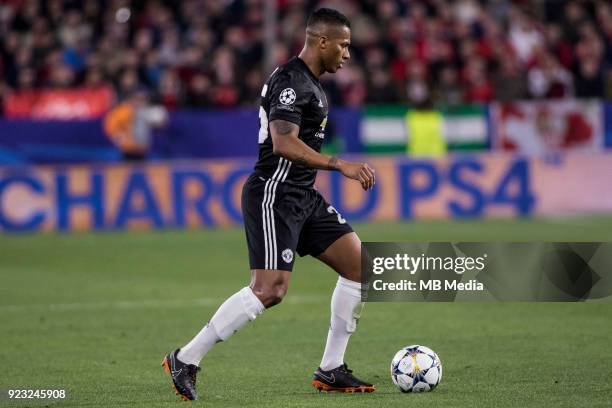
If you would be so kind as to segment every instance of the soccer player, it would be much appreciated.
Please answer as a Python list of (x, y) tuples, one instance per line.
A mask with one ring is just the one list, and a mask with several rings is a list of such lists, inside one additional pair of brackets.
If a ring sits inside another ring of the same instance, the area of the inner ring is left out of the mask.
[(200, 362), (216, 343), (228, 340), (232, 335), (267, 309), (281, 302), (287, 290), (294, 262), (294, 254), (314, 256), (340, 274), (331, 299), (331, 321), (324, 353), (319, 368), (315, 371), (312, 383), (319, 391), (358, 392), (374, 392), (374, 386), (355, 377), (343, 360), (350, 335), (354, 332), (362, 309), (360, 279), (361, 241), (346, 221), (321, 195), (314, 187), (317, 170), (337, 171), (349, 178), (359, 181), (364, 190), (370, 190), (375, 182), (374, 170), (366, 163), (351, 162), (321, 154), (320, 149), (324, 138), (328, 112), (328, 103), (318, 77), (326, 72), (335, 73), (349, 58), (350, 24), (347, 18), (336, 10), (322, 8), (313, 13), (307, 23), (305, 45), (300, 54), (273, 72), (261, 91), (259, 143), (259, 158), (251, 175), (243, 187), (242, 204), (251, 272), (251, 283), (226, 300), (200, 332), (187, 344), (166, 356), (162, 364), (170, 375), (176, 391), (184, 400), (197, 400), (196, 377)]

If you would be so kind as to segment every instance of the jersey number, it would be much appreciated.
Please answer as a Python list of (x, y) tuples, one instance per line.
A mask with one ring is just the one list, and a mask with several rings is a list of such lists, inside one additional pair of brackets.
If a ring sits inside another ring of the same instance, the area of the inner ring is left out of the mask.
[(338, 211), (332, 206), (331, 205), (327, 208), (327, 212), (331, 214), (335, 214), (334, 213), (337, 215), (338, 221), (340, 224), (344, 224), (346, 223), (346, 219), (342, 218), (342, 217)]
[(260, 106), (259, 113), (260, 125), (258, 143), (261, 144), (267, 139), (268, 135), (268, 118), (266, 113), (263, 107)]
[[(260, 127), (259, 134), (258, 143), (261, 144), (267, 139), (268, 135), (268, 118), (264, 109), (261, 105), (259, 111)], [(267, 95), (268, 86), (269, 85), (265, 84), (264, 85), (261, 92), (261, 97), (263, 98)]]

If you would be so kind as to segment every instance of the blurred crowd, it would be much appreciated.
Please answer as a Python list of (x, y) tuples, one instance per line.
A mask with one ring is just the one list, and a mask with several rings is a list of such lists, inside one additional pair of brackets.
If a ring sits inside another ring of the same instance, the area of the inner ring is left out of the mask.
[[(348, 16), (352, 23), (352, 61), (335, 75), (325, 75), (323, 81), (333, 104), (355, 106), (367, 103), (405, 103), (413, 105), (477, 103), (499, 100), (555, 98), (612, 98), (612, 3), (608, 0), (577, 1), (547, 0), (534, 1), (504, 0), (386, 0), (334, 1), (278, 0), (279, 24), (272, 56), (278, 65), (300, 52), (304, 39), (304, 27), (309, 11), (321, 6), (337, 8)], [(269, 72), (264, 72), (264, 0), (184, 0), (180, 1), (144, 0), (5, 0), (0, 3), (0, 97), (10, 92), (30, 89), (113, 86), (120, 99), (139, 89), (147, 89), (154, 100), (170, 109), (178, 107), (208, 108), (258, 104), (261, 87)]]

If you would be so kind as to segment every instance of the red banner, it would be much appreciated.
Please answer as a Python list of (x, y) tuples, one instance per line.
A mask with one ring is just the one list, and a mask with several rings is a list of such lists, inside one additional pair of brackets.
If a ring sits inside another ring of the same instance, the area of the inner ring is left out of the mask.
[(61, 90), (35, 90), (10, 93), (7, 98), (5, 107), (6, 117), (13, 118), (58, 119), (64, 120), (73, 119), (85, 119), (99, 117), (111, 108), (114, 100), (114, 92), (109, 86), (99, 88), (85, 88)]
[(604, 133), (602, 105), (598, 100), (564, 100), (562, 101), (539, 101), (504, 103), (495, 103), (491, 105), (491, 115), (493, 127), (493, 148), (514, 152), (530, 154), (543, 154), (554, 152), (571, 150), (585, 152), (598, 152), (602, 150), (604, 145), (603, 137)]

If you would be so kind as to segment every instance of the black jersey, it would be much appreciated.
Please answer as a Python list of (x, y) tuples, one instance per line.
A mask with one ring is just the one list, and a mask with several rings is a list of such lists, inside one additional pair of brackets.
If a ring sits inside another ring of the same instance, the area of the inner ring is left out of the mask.
[(324, 92), (318, 79), (310, 70), (303, 60), (295, 56), (290, 61), (276, 69), (272, 74), (264, 86), (261, 94), (262, 98), (259, 113), (260, 122), (259, 139), (259, 157), (254, 170), (260, 175), (277, 181), (304, 187), (313, 187), (317, 170), (294, 163), (274, 154), (272, 140), (270, 133), (269, 123), (277, 119), (284, 120), (297, 124), (300, 128), (298, 138), (319, 153), (325, 136), (325, 127), (327, 122), (328, 106)]

